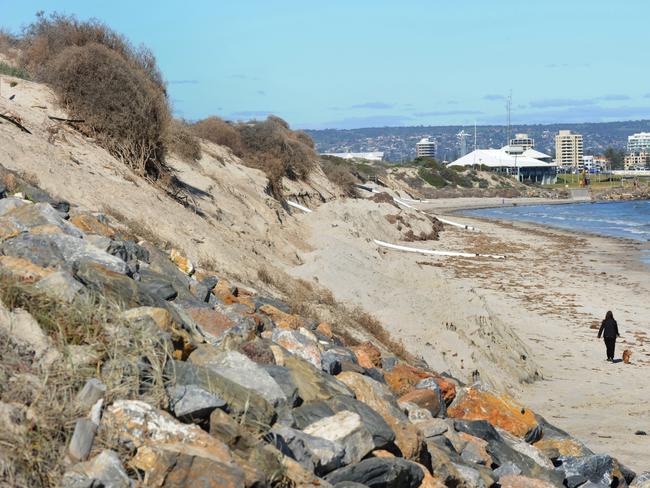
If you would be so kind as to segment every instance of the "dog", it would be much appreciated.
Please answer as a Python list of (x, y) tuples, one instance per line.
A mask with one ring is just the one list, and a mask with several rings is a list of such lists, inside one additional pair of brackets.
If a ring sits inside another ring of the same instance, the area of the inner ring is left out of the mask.
[(622, 356), (624, 364), (628, 364), (630, 363), (630, 359), (632, 355), (632, 351), (629, 350), (629, 349), (625, 349)]

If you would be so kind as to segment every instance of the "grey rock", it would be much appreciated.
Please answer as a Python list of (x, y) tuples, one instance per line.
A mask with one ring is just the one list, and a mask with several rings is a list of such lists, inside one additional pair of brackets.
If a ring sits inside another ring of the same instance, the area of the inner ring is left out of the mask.
[(208, 290), (208, 291), (212, 291), (219, 281), (219, 278), (215, 276), (209, 276), (204, 278), (201, 282)]
[(162, 300), (171, 300), (177, 297), (178, 293), (170, 281), (162, 274), (146, 269), (140, 269), (138, 275), (139, 273), (141, 287), (148, 293)]
[(201, 421), (207, 419), (214, 410), (225, 406), (227, 403), (216, 395), (205, 390), (195, 385), (177, 385), (166, 388), (169, 399), (170, 408), (176, 417), (183, 421)]
[(597, 485), (608, 486), (616, 486), (625, 481), (618, 478), (615, 474), (615, 470), (617, 463), (611, 456), (603, 454), (596, 454), (580, 457), (561, 457), (557, 460), (560, 464), (556, 469), (564, 474), (564, 478), (568, 478), (576, 479), (583, 478)]
[(286, 398), (286, 402), (289, 407), (293, 407), (297, 405), (300, 399), (297, 386), (293, 381), (290, 370), (282, 366), (271, 364), (262, 364), (261, 366), (275, 381), (282, 390)]
[(417, 427), (423, 434), (425, 438), (431, 438), (442, 435), (448, 431), (448, 425), (441, 419), (433, 419), (425, 421), (416, 423)]
[(286, 305), (278, 300), (269, 297), (257, 296), (253, 298), (253, 301), (257, 312), (260, 308), (265, 305), (270, 305), (286, 313), (291, 313), (291, 309)]
[(493, 471), (495, 476), (498, 478), (509, 475), (520, 475), (522, 472), (514, 463), (510, 462), (506, 462), (501, 466), (497, 468)]
[(38, 281), (35, 286), (47, 295), (53, 298), (67, 302), (72, 302), (85, 287), (79, 282), (67, 271), (57, 271)]
[(178, 293), (178, 299), (187, 300), (198, 303), (203, 303), (195, 299), (189, 289), (189, 277), (178, 268), (170, 259), (169, 255), (159, 250), (150, 243), (145, 242), (140, 244), (142, 248), (149, 252), (149, 270), (156, 272), (166, 277), (172, 284)]
[(15, 209), (16, 208), (21, 207), (26, 205), (30, 205), (30, 203), (18, 198), (13, 197), (4, 198), (0, 199), (0, 216), (1, 216)]
[(321, 369), (331, 375), (335, 375), (341, 372), (342, 370), (341, 364), (346, 361), (357, 364), (356, 357), (352, 351), (346, 348), (340, 347), (332, 347), (321, 354)]
[(72, 466), (64, 475), (61, 482), (62, 488), (95, 488), (99, 487), (108, 488), (130, 488), (131, 482), (116, 452), (109, 450), (104, 450), (98, 455), (89, 461)]
[(634, 478), (630, 485), (630, 488), (650, 488), (650, 471), (648, 471), (640, 474)]
[(135, 242), (128, 240), (112, 240), (106, 250), (108, 253), (121, 259), (125, 262), (134, 261), (143, 261), (148, 263), (150, 258), (150, 252)]
[(382, 369), (383, 369), (387, 372), (391, 372), (395, 366), (396, 365), (398, 364), (399, 360), (394, 356), (382, 356)]
[(285, 352), (284, 365), (290, 370), (292, 379), (298, 389), (298, 393), (301, 399), (306, 402), (328, 399), (338, 395), (354, 397), (354, 395), (347, 386), (333, 377), (323, 372), (320, 368), (316, 368), (313, 364), (303, 359)]
[(351, 481), (342, 481), (344, 482), (336, 483), (333, 488), (367, 488), (367, 485)]
[(357, 463), (370, 452), (374, 449), (374, 442), (372, 436), (363, 423), (360, 416), (356, 413), (345, 410), (337, 413), (333, 416), (322, 419), (304, 428), (303, 431), (307, 434), (342, 444), (345, 448), (344, 463), (347, 464)]
[(376, 368), (364, 368), (364, 370), (363, 374), (381, 383), (386, 384), (386, 381), (383, 373), (380, 369)]
[(210, 291), (207, 286), (193, 278), (189, 278), (189, 286), (190, 292), (195, 298), (201, 302), (208, 302)]
[(372, 458), (361, 461), (357, 464), (341, 468), (332, 472), (325, 476), (325, 480), (335, 485), (341, 482), (348, 481), (359, 483), (370, 488), (415, 488), (419, 486), (424, 478), (424, 474), (419, 466), (415, 464), (400, 458)]
[(310, 472), (314, 472), (317, 476), (321, 476), (343, 466), (343, 461), (345, 454), (345, 449), (343, 445), (337, 442), (314, 436), (286, 426), (276, 424), (271, 431), (272, 435), (280, 436), (287, 446), (289, 450), (288, 454)]
[(92, 378), (87, 381), (82, 389), (78, 393), (76, 397), (76, 403), (82, 410), (87, 411), (100, 399), (104, 398), (108, 387), (97, 378)]
[(82, 461), (86, 460), (91, 450), (97, 429), (97, 425), (88, 419), (85, 418), (77, 420), (73, 434), (68, 449), (70, 456), (77, 461)]
[(54, 234), (22, 234), (3, 243), (0, 249), (3, 254), (27, 259), (42, 267), (55, 267), (60, 266), (72, 269), (76, 267), (82, 262), (92, 262), (116, 273), (125, 274), (127, 270), (126, 265), (123, 261), (99, 249), (82, 239), (66, 234), (56, 233)]
[(52, 225), (61, 229), (64, 234), (79, 238), (85, 235), (79, 229), (68, 222), (63, 218), (61, 214), (48, 203), (35, 203), (37, 204), (20, 205), (11, 210), (6, 212), (3, 217), (9, 220), (21, 230), (26, 231), (34, 227), (46, 225)]
[(446, 404), (444, 400), (442, 392), (439, 386), (436, 381), (432, 378), (426, 378), (416, 384), (416, 389), (426, 389), (434, 391), (438, 396), (438, 402), (440, 406), (440, 411), (435, 415), (436, 417), (445, 418), (447, 414), (446, 408)]

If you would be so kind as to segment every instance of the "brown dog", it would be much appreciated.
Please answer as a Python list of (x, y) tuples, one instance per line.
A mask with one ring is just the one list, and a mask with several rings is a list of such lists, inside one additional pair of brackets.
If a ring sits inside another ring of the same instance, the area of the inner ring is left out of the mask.
[(624, 364), (629, 364), (632, 353), (629, 349), (625, 349), (622, 356)]

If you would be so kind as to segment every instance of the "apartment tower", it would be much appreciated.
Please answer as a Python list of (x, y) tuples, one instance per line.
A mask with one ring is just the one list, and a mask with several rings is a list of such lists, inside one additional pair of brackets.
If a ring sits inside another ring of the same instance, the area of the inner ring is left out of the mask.
[(560, 130), (558, 134), (555, 136), (556, 150), (556, 163), (558, 166), (578, 168), (582, 165), (583, 159), (583, 139), (581, 134), (574, 134), (569, 130)]

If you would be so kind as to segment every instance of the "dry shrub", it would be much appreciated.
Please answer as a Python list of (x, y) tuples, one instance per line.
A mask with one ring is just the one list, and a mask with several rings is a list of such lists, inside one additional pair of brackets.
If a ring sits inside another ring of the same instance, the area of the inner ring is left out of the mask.
[(175, 154), (183, 160), (191, 162), (199, 160), (202, 156), (201, 146), (198, 140), (194, 135), (190, 127), (185, 121), (177, 120), (173, 120), (168, 127), (165, 139), (165, 146), (167, 150)]
[(312, 143), (305, 142), (309, 136), (305, 133), (291, 131), (287, 122), (277, 116), (270, 116), (264, 121), (254, 121), (238, 126), (239, 131), (245, 152), (244, 162), (265, 172), (269, 180), (269, 192), (280, 199), (282, 195), (282, 178), (286, 176), (293, 180), (306, 179), (316, 164), (317, 156)]
[(357, 190), (355, 184), (358, 182), (348, 167), (340, 164), (335, 164), (324, 161), (320, 163), (325, 174), (330, 181), (341, 188), (345, 195), (351, 197), (357, 197)]
[(235, 155), (241, 156), (243, 153), (243, 149), (240, 135), (236, 128), (218, 117), (212, 116), (197, 122), (191, 125), (190, 129), (195, 136), (205, 139), (216, 144), (228, 147), (232, 150)]
[(169, 119), (169, 108), (163, 92), (141, 70), (135, 69), (118, 53), (100, 44), (93, 43), (80, 47), (68, 47), (60, 53), (48, 64), (47, 79), (58, 94), (61, 101), (75, 117), (83, 119), (88, 132), (96, 137), (101, 145), (140, 174), (157, 179), (168, 170), (164, 164), (164, 143), (163, 138)]

